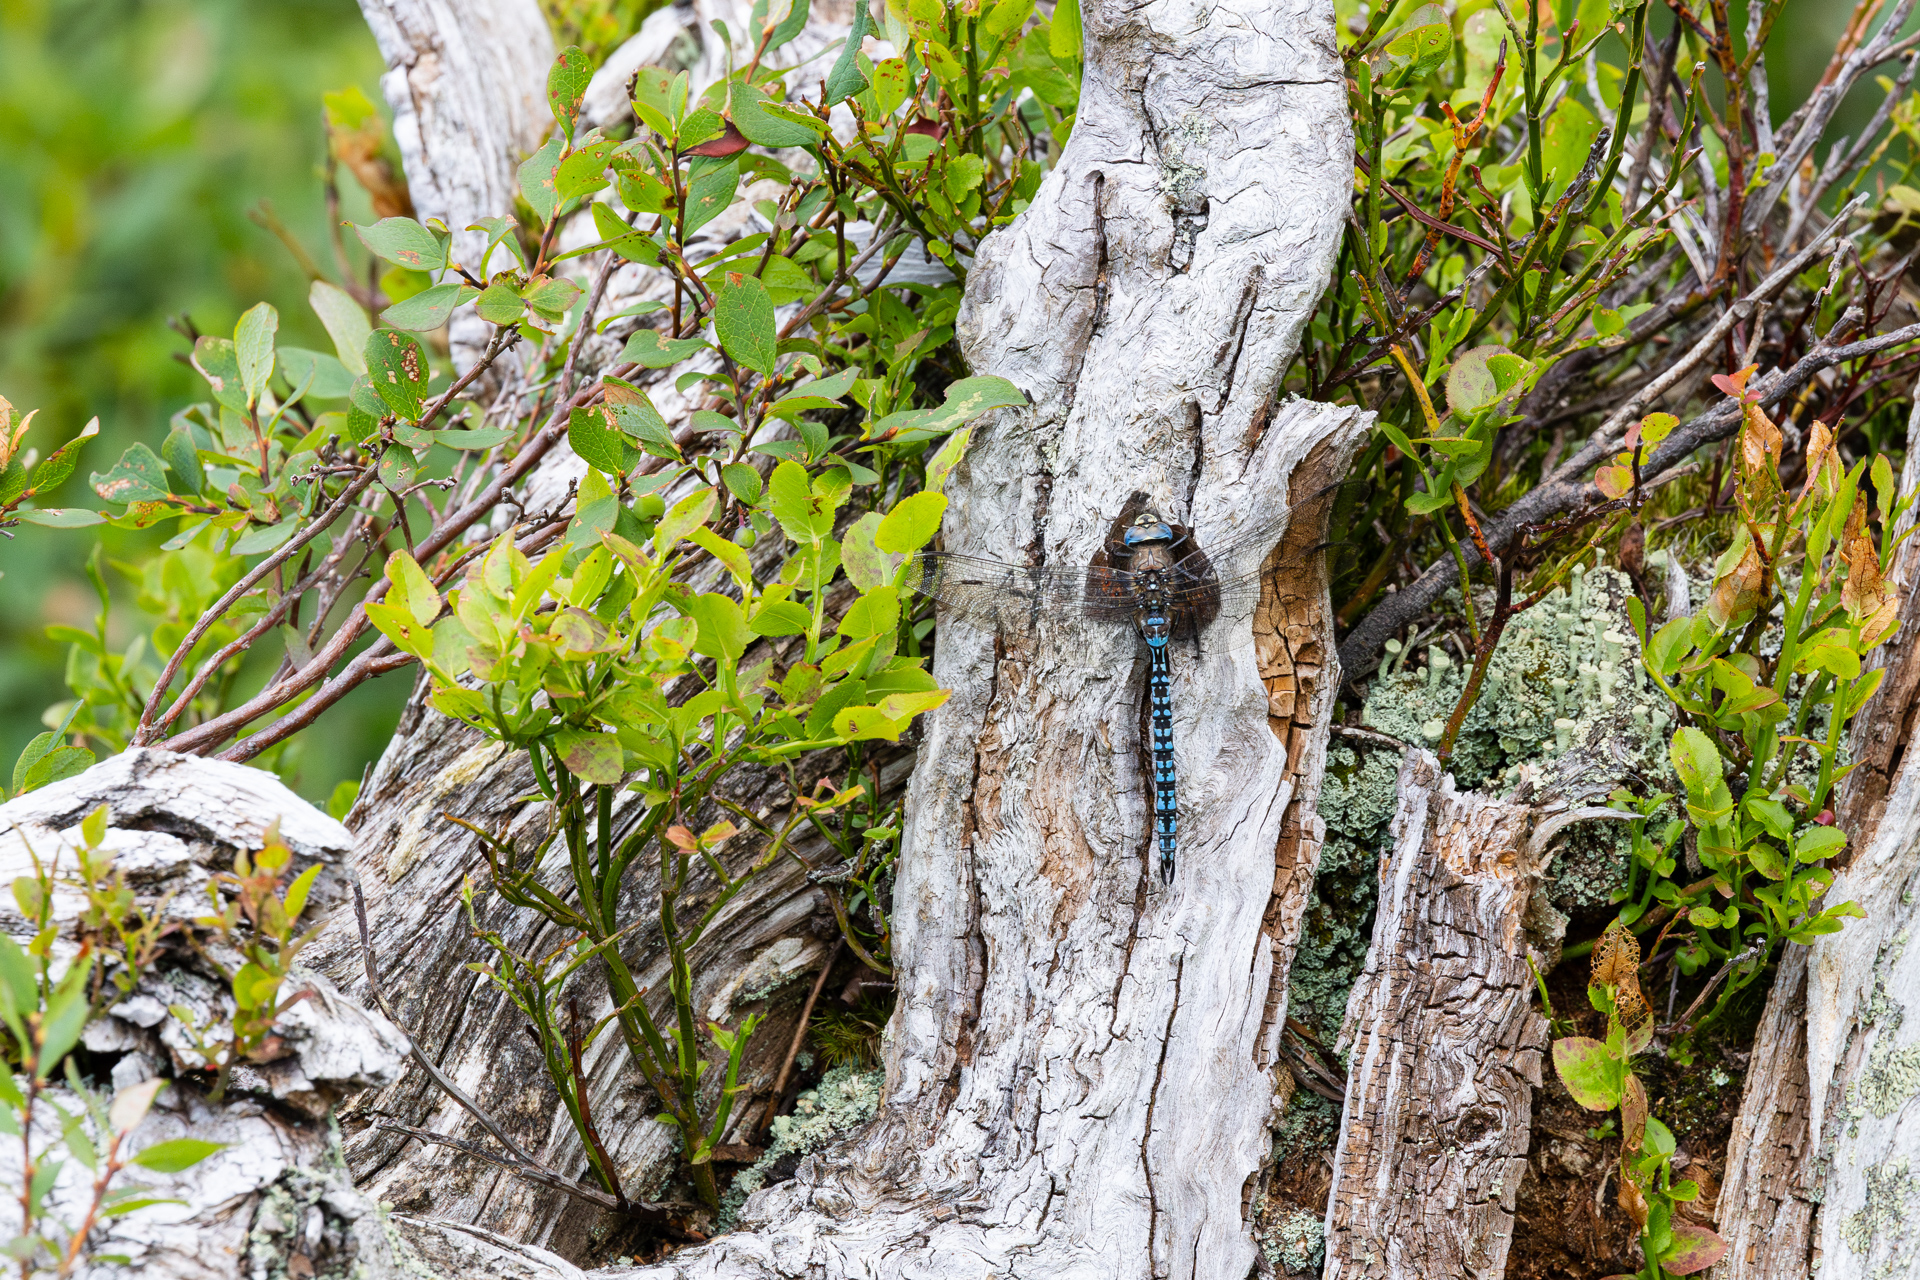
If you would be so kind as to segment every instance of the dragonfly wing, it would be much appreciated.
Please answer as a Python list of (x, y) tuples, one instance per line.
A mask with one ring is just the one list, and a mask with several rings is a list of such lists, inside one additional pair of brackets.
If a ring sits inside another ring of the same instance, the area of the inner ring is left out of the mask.
[(1234, 534), (1213, 545), (1196, 535), (1191, 538), (1195, 548), (1173, 565), (1172, 576), (1197, 582), (1209, 579), (1223, 587), (1251, 580), (1258, 581), (1262, 564), (1284, 535), (1291, 513), (1284, 514)]
[(1134, 617), (1130, 576), (1122, 571), (1098, 569), (1084, 571), (1026, 567), (949, 553), (922, 553), (908, 579), (914, 589), (977, 626), (1013, 634), (1032, 634), (1043, 618), (1055, 622), (1078, 619), (1109, 623), (1130, 623)]

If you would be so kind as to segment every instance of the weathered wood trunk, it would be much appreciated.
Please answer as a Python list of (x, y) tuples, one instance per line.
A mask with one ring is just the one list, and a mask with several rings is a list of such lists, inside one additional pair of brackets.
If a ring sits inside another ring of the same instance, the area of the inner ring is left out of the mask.
[(1530, 1136), (1533, 1090), (1540, 1085), (1547, 1023), (1535, 1007), (1526, 929), (1541, 870), (1532, 806), (1458, 790), (1430, 752), (1409, 751), (1399, 773), (1392, 853), (1381, 869), (1379, 906), (1366, 968), (1353, 989), (1339, 1043), (1351, 1063), (1328, 1217), (1326, 1278), (1498, 1280), (1504, 1274)]
[[(1912, 1063), (1920, 1062), (1920, 1024), (1905, 1028), (1902, 1011), (1920, 995), (1920, 956), (1909, 957), (1908, 941), (1920, 913), (1920, 754), (1910, 750), (1920, 713), (1920, 541), (1909, 539), (1889, 579), (1903, 595), (1900, 628), (1879, 655), (1888, 675), (1853, 727), (1851, 745), (1856, 767), (1840, 788), (1835, 813), (1853, 838), (1826, 901), (1859, 901), (1868, 915), (1808, 947), (1787, 947), (1756, 1035), (1742, 1105), (1732, 1134), (1717, 1218), (1732, 1248), (1713, 1273), (1717, 1280), (1802, 1280), (1817, 1270), (1822, 1279), (1917, 1274), (1920, 1252), (1899, 1225), (1913, 1191), (1905, 1171), (1920, 1155), (1920, 1140), (1899, 1119), (1916, 1092)], [(1920, 410), (1911, 419), (1901, 493), (1920, 489)]]
[[(662, 1274), (1246, 1276), (1256, 1260), (1242, 1205), (1265, 1154), (1287, 963), (1320, 838), (1313, 811), (1335, 678), (1320, 543), (1326, 495), (1365, 429), (1360, 412), (1275, 399), (1280, 376), (1326, 283), (1350, 188), (1350, 134), (1330, 6), (1315, 0), (1255, 0), (1201, 14), (1171, 3), (1086, 7), (1087, 75), (1072, 144), (1021, 220), (987, 240), (974, 267), (960, 333), (973, 371), (1010, 377), (1033, 404), (988, 426), (949, 485), (948, 547), (1017, 562), (1085, 564), (1119, 508), (1138, 492), (1194, 528), (1203, 547), (1291, 511), (1259, 609), (1216, 622), (1204, 647), (1176, 656), (1175, 699), (1183, 832), (1180, 872), (1169, 889), (1152, 876), (1139, 728), (1144, 668), (1124, 630), (1089, 652), (1048, 642), (1022, 648), (954, 624), (942, 627), (935, 672), (955, 696), (934, 718), (920, 754), (895, 906), (901, 1001), (888, 1037), (888, 1102), (868, 1132), (748, 1202), (746, 1230), (677, 1256)], [(353, 816), (384, 975), (398, 990), (403, 1021), (449, 1072), (564, 1166), (578, 1148), (513, 1047), (523, 1038), (496, 998), (460, 966), (469, 956), (451, 896), (480, 856), (441, 810), (501, 827), (537, 824), (518, 766), (440, 718), (416, 709), (404, 724)], [(571, 1209), (548, 1193), (367, 1131), (349, 1142), (350, 1157), (381, 1195), (533, 1243), (559, 1239)], [(814, 889), (773, 877), (754, 890), (708, 956), (717, 990), (759, 960), (801, 977), (818, 961)], [(596, 1063), (597, 1112), (639, 1185), (671, 1158), (636, 1089)], [(413, 1078), (368, 1102), (457, 1133), (465, 1120)]]
[[(895, 909), (901, 1000), (888, 1036), (888, 1098), (870, 1130), (747, 1203), (747, 1230), (675, 1257), (658, 1275), (1055, 1275), (1244, 1277), (1255, 1261), (1241, 1206), (1264, 1156), (1273, 1096), (1271, 990), (1285, 979), (1267, 917), (1281, 849), (1291, 889), (1307, 820), (1294, 811), (1296, 768), (1316, 777), (1325, 739), (1327, 616), (1310, 541), (1275, 559), (1262, 625), (1298, 614), (1298, 630), (1266, 648), (1268, 668), (1225, 642), (1254, 621), (1225, 616), (1176, 668), (1174, 694), (1183, 833), (1180, 867), (1170, 889), (1153, 877), (1138, 729), (1144, 669), (1131, 634), (1064, 640), (1045, 628), (1037, 645), (944, 624), (934, 672), (955, 697), (934, 717), (917, 765)], [(1167, 5), (1086, 7), (1087, 74), (1072, 143), (1023, 218), (985, 243), (973, 268), (959, 331), (973, 371), (1010, 377), (1033, 403), (992, 423), (949, 485), (948, 548), (1019, 563), (1085, 565), (1136, 492), (1215, 543), (1315, 497), (1293, 481), (1313, 451), (1337, 473), (1365, 421), (1359, 413), (1272, 398), (1322, 288), (1347, 197), (1346, 105), (1326, 7), (1270, 2), (1199, 14)], [(1293, 761), (1268, 716), (1318, 712)]]

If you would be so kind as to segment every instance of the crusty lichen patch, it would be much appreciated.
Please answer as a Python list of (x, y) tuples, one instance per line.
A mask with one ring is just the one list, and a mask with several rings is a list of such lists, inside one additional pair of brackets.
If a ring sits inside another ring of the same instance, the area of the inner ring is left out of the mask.
[(1914, 1199), (1917, 1179), (1909, 1170), (1909, 1161), (1903, 1157), (1868, 1168), (1865, 1172), (1865, 1196), (1862, 1208), (1842, 1219), (1841, 1236), (1848, 1248), (1858, 1254), (1885, 1253), (1883, 1264), (1871, 1273), (1876, 1276), (1894, 1274), (1894, 1259), (1904, 1252), (1907, 1216)]
[(730, 1231), (747, 1197), (767, 1184), (776, 1167), (817, 1150), (839, 1135), (871, 1119), (878, 1106), (885, 1076), (883, 1070), (861, 1071), (850, 1065), (829, 1069), (816, 1088), (798, 1095), (792, 1114), (776, 1117), (771, 1124), (771, 1140), (762, 1158), (736, 1176), (722, 1203), (718, 1229)]

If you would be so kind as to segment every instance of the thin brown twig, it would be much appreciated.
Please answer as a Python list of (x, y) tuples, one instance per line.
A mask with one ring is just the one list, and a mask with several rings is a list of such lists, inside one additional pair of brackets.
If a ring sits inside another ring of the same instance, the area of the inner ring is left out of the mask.
[(836, 939), (827, 956), (803, 1006), (787, 1052), (772, 1087), (765, 1121), (758, 1127), (763, 1133), (770, 1126), (780, 1105), (791, 1071), (803, 1043), (813, 1009), (839, 954), (844, 939)]

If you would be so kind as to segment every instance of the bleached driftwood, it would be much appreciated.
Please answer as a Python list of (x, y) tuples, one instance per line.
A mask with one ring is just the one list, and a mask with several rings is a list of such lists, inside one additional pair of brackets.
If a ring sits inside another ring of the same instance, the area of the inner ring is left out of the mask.
[[(136, 1274), (155, 1280), (213, 1280), (289, 1272), (295, 1257), (322, 1274), (356, 1273), (377, 1280), (406, 1274), (406, 1257), (371, 1200), (355, 1190), (328, 1125), (328, 1109), (344, 1094), (395, 1079), (407, 1042), (384, 1018), (347, 1000), (323, 976), (298, 971), (285, 994), (309, 990), (277, 1023), (285, 1054), (274, 1061), (237, 1068), (225, 1104), (207, 1104), (201, 1062), (169, 1005), (192, 1007), (203, 1034), (213, 1035), (234, 1009), (224, 985), (183, 946), (171, 946), (132, 993), (86, 1029), (83, 1040), (101, 1088), (123, 1088), (160, 1075), (173, 1081), (130, 1140), (135, 1149), (184, 1135), (231, 1145), (199, 1164), (171, 1177), (131, 1169), (126, 1176), (184, 1204), (156, 1205), (116, 1220), (96, 1235), (94, 1252), (129, 1256)], [(260, 850), (270, 826), (294, 854), (293, 869), (322, 866), (311, 900), (316, 917), (344, 901), (348, 890), (341, 869), (351, 844), (347, 832), (265, 773), (245, 766), (137, 748), (99, 763), (82, 774), (0, 805), (0, 882), (33, 875), (33, 856), (54, 869), (53, 918), (62, 925), (56, 953), (74, 954), (70, 932), (86, 901), (72, 877), (81, 819), (104, 803), (110, 812), (103, 848), (111, 850), (141, 906), (182, 924), (210, 909), (206, 889), (214, 873), (230, 869), (236, 852)], [(91, 1195), (90, 1173), (70, 1161), (52, 1195), (56, 1214), (78, 1222)], [(9, 894), (0, 905), (0, 929), (23, 942), (34, 932)], [(18, 1186), (20, 1152), (12, 1140), (0, 1144), (0, 1185)], [(61, 1088), (52, 1100), (77, 1114), (80, 1105)], [(52, 1112), (43, 1108), (36, 1121), (52, 1127)]]
[[(389, 68), (381, 80), (417, 217), (441, 219), (454, 234), (454, 258), (478, 274), (487, 234), (466, 230), (479, 219), (513, 212), (519, 162), (538, 148), (554, 124), (545, 96), (546, 76), (557, 51), (538, 0), (361, 0), (361, 9)], [(465, 367), (482, 351), (493, 330), (467, 304), (456, 311), (448, 333), (457, 363)]]
[[(1301, 819), (1287, 820), (1297, 770), (1316, 777), (1326, 729), (1322, 714), (1291, 760), (1268, 715), (1320, 704), (1321, 685), (1289, 704), (1261, 682), (1298, 653), (1308, 681), (1323, 678), (1325, 643), (1305, 621), (1267, 670), (1223, 641), (1253, 624), (1244, 612), (1217, 622), (1211, 644), (1176, 668), (1174, 699), (1183, 814), (1181, 866), (1170, 889), (1152, 877), (1137, 739), (1142, 672), (1131, 633), (1038, 647), (945, 624), (934, 670), (955, 696), (934, 718), (917, 767), (895, 911), (901, 1000), (888, 1036), (888, 1099), (872, 1128), (747, 1202), (744, 1230), (679, 1255), (646, 1275), (1247, 1275), (1256, 1254), (1242, 1217), (1242, 1195), (1261, 1164), (1272, 1103), (1270, 989), (1286, 979), (1267, 917), (1283, 845), (1294, 876)], [(1195, 528), (1204, 547), (1312, 498), (1290, 482), (1317, 447), (1337, 470), (1365, 422), (1357, 412), (1273, 399), (1278, 378), (1323, 287), (1346, 199), (1346, 111), (1327, 7), (1270, 2), (1199, 14), (1169, 5), (1086, 6), (1087, 69), (1073, 141), (1027, 213), (980, 248), (959, 329), (972, 370), (1009, 377), (1033, 403), (994, 422), (948, 486), (947, 547), (1016, 562), (1086, 564), (1114, 516), (1136, 491)], [(1312, 553), (1274, 564), (1275, 597), (1314, 582)], [(1257, 615), (1269, 628), (1286, 611), (1271, 601)]]
[(1540, 1085), (1547, 1024), (1534, 1006), (1526, 926), (1544, 860), (1532, 805), (1457, 790), (1432, 754), (1411, 750), (1400, 767), (1391, 858), (1382, 865), (1378, 912), (1366, 966), (1353, 989), (1339, 1043), (1351, 1062), (1327, 1222), (1327, 1278), (1498, 1280), (1504, 1273), (1530, 1137), (1533, 1089)]
[[(1296, 506), (1303, 515), (1278, 557), (1257, 653), (1209, 651), (1175, 675), (1185, 832), (1181, 875), (1170, 892), (1149, 882), (1136, 728), (1140, 681), (1130, 635), (1111, 636), (1100, 655), (995, 651), (991, 638), (949, 627), (936, 674), (957, 692), (923, 749), (907, 856), (896, 898), (905, 987), (890, 1039), (890, 1108), (868, 1135), (749, 1202), (748, 1219), (765, 1227), (675, 1257), (685, 1273), (982, 1273), (996, 1266), (1039, 1275), (1090, 1265), (1105, 1275), (1245, 1275), (1255, 1254), (1241, 1217), (1242, 1193), (1263, 1160), (1286, 959), (1318, 845), (1312, 812), (1334, 671), (1317, 551), (1318, 498), (1357, 442), (1365, 415), (1273, 399), (1279, 377), (1326, 282), (1349, 186), (1347, 116), (1328, 5), (1271, 0), (1199, 16), (1167, 4), (1086, 10), (1088, 69), (1072, 146), (1022, 221), (988, 241), (974, 270), (961, 332), (974, 371), (1010, 377), (1035, 405), (994, 425), (950, 484), (949, 547), (1016, 560), (1034, 554), (1082, 562), (1127, 496), (1143, 491), (1196, 528), (1204, 546)], [(499, 826), (539, 820), (517, 802), (528, 781), (473, 737), (421, 711), (410, 715), (354, 814), (386, 980), (403, 987), (402, 1017), (463, 1087), (488, 1089), (514, 1125), (550, 1124), (554, 1111), (514, 1056), (515, 1028), (471, 975), (448, 895), (478, 856), (436, 817), (442, 809)], [(569, 1207), (536, 1190), (362, 1134), (353, 1159), (377, 1180), (517, 1241), (552, 1240)], [(815, 903), (810, 887), (768, 879), (709, 957), (725, 977), (755, 955), (755, 935), (786, 956)], [(661, 1166), (638, 1099), (609, 1081), (606, 1115), (636, 1176)], [(456, 1127), (462, 1119), (412, 1081), (376, 1103)], [(557, 1125), (536, 1135), (557, 1160), (573, 1139)], [(1220, 635), (1252, 625), (1244, 613), (1216, 624)]]

